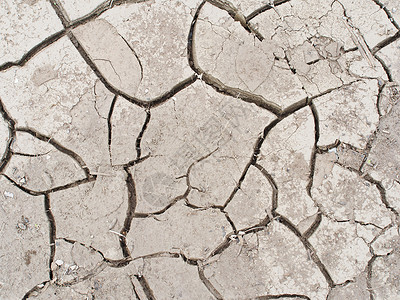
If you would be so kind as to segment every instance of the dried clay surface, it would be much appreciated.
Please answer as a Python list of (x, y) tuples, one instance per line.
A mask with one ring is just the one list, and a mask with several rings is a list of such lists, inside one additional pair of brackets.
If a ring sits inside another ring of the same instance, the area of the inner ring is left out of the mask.
[(400, 62), (400, 2), (395, 0), (129, 0), (0, 0), (0, 299), (72, 299), (225, 299), (400, 300)]

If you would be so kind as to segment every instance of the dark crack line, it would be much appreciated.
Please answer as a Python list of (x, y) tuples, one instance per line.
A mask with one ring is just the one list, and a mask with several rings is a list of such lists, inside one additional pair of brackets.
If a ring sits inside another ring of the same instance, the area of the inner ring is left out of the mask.
[(371, 51), (374, 55), (379, 51), (385, 47), (391, 44), (400, 38), (400, 31), (397, 31), (394, 35), (387, 38), (378, 43), (377, 45), (373, 47)]
[[(108, 0), (98, 6), (91, 12), (84, 16), (71, 22), (66, 28), (55, 33), (46, 38), (32, 48), (19, 59), (20, 60), (7, 62), (1, 65), (0, 66), (0, 72), (8, 69), (15, 66), (22, 67), (32, 58), (42, 50), (46, 48), (54, 43), (63, 37), (67, 34), (67, 29), (72, 29), (80, 26), (89, 22), (98, 17), (105, 12), (111, 8)], [(114, 0), (112, 7), (121, 5), (127, 3), (140, 3), (148, 0)]]
[(271, 187), (272, 191), (272, 197), (271, 212), (275, 211), (278, 207), (278, 187), (273, 177), (268, 173), (266, 169), (257, 163), (255, 163), (254, 166), (255, 167), (259, 170), (268, 181)]
[[(188, 168), (186, 174), (180, 177), (181, 178), (186, 178), (187, 189), (186, 190), (182, 195), (177, 196), (168, 204), (163, 208), (155, 212), (145, 213), (135, 213), (134, 216), (136, 218), (145, 218), (163, 214), (164, 213), (173, 206), (179, 201), (182, 200), (186, 200), (185, 205), (191, 208), (197, 209), (201, 207), (198, 207), (190, 204), (188, 200), (187, 201), (187, 197), (193, 188), (190, 183), (190, 175), (191, 171), (195, 164), (196, 164), (206, 159), (215, 153), (219, 149), (217, 146), (217, 148), (200, 158), (193, 162)], [(224, 214), (226, 213), (220, 209), (222, 208), (218, 207)]]
[(44, 281), (39, 284), (38, 284), (32, 288), (23, 296), (22, 300), (26, 300), (28, 299), (36, 293), (40, 293), (44, 288), (46, 285), (50, 284), (50, 283), (49, 279), (48, 281)]
[(154, 300), (156, 299), (153, 292), (144, 276), (142, 275), (134, 275), (135, 277), (138, 281), (142, 287), (143, 291), (145, 294), (148, 300)]
[(71, 22), (71, 21), (69, 17), (63, 7), (59, 1), (60, 0), (51, 0), (49, 1), (54, 10), (61, 22), (64, 28), (68, 28), (70, 26)]
[(391, 206), (387, 200), (386, 193), (386, 191), (383, 185), (380, 181), (378, 181), (373, 178), (368, 174), (367, 174), (362, 177), (365, 179), (365, 180), (376, 186), (376, 187), (380, 193), (382, 203), (384, 204), (386, 208), (392, 212), (398, 218), (400, 217), (399, 214), (399, 213), (395, 208)]
[(49, 276), (50, 280), (53, 280), (54, 276), (52, 268), (52, 264), (54, 260), (56, 249), (55, 241), (56, 235), (56, 222), (53, 213), (52, 214), (51, 207), (50, 198), (48, 194), (44, 194), (44, 206), (49, 225), (49, 233), (50, 251), (49, 264), (48, 262), (49, 272)]
[(124, 225), (120, 232), (121, 235), (119, 239), (121, 248), (122, 248), (123, 256), (126, 258), (132, 256), (126, 242), (126, 237), (130, 230), (132, 221), (133, 220), (137, 203), (137, 200), (135, 184), (131, 173), (129, 168), (125, 167), (124, 170), (127, 176), (126, 181), (128, 192), (128, 206), (126, 214), (126, 217), (124, 221)]
[(367, 285), (367, 289), (369, 293), (370, 297), (369, 298), (370, 300), (374, 300), (374, 292), (372, 286), (372, 282), (373, 265), (375, 261), (379, 256), (374, 254), (368, 262), (366, 270), (367, 274), (366, 285)]
[(313, 184), (314, 177), (315, 173), (315, 169), (316, 159), (318, 151), (318, 145), (320, 134), (320, 126), (318, 112), (317, 108), (313, 102), (311, 102), (309, 106), (311, 110), (314, 121), (314, 129), (315, 133), (314, 138), (314, 144), (312, 150), (310, 161), (310, 168), (309, 181), (306, 187), (307, 194), (312, 198), (311, 191)]
[[(316, 59), (312, 61), (307, 62), (307, 65), (312, 65), (318, 63), (319, 61), (326, 60), (332, 60), (329, 58), (319, 58), (317, 59)], [(342, 51), (344, 52), (340, 54), (342, 55), (350, 52), (354, 52), (360, 49), (356, 46), (357, 47), (355, 47), (350, 48)], [(335, 60), (339, 58), (338, 56)]]
[(300, 240), (310, 255), (311, 258), (320, 270), (328, 284), (330, 288), (334, 287), (336, 285), (335, 284), (327, 269), (318, 256), (315, 249), (314, 248), (305, 236), (301, 234), (301, 233), (296, 227), (293, 223), (292, 223), (285, 217), (275, 212), (274, 213), (273, 215), (276, 220), (282, 224), (295, 234)]
[(0, 65), (0, 72), (8, 69), (15, 66), (21, 67), (25, 65), (29, 60), (42, 50), (46, 48), (54, 43), (66, 35), (66, 31), (65, 30), (61, 30), (43, 40), (43, 41), (36, 45), (26, 53), (18, 60), (4, 63), (5, 64)]
[(135, 97), (127, 94), (111, 85), (106, 78), (105, 78), (96, 65), (93, 60), (86, 51), (75, 36), (70, 30), (67, 35), (73, 44), (87, 64), (92, 70), (99, 79), (110, 92), (114, 94), (122, 97), (128, 101), (140, 107), (147, 108), (147, 109), (159, 106), (171, 98), (176, 94), (182, 90), (189, 86), (193, 83), (198, 79), (195, 74), (183, 80), (174, 86), (168, 91), (148, 101), (142, 100)]
[(45, 152), (47, 153), (32, 154), (28, 153), (24, 153), (12, 151), (12, 154), (17, 156), (30, 157), (35, 158), (44, 156), (50, 153), (52, 151)]
[(391, 71), (385, 62), (382, 58), (377, 55), (379, 54), (374, 54), (375, 59), (380, 63), (384, 71), (385, 72), (389, 82), (393, 82), (393, 77)]
[(299, 299), (303, 299), (310, 300), (312, 299), (305, 295), (295, 294), (280, 294), (278, 295), (268, 295), (255, 297), (254, 299), (259, 300), (279, 299), (294, 298)]
[(58, 142), (51, 137), (49, 137), (38, 132), (31, 128), (27, 127), (19, 127), (15, 130), (18, 132), (23, 132), (27, 133), (40, 140), (46, 142), (50, 144), (58, 150), (72, 158), (81, 168), (84, 172), (86, 176), (86, 178), (90, 178), (91, 177), (89, 169), (84, 161), (78, 154), (71, 150), (63, 146)]
[[(255, 233), (267, 229), (269, 224), (272, 222), (271, 218), (267, 215), (261, 222), (253, 226), (248, 227), (240, 230), (237, 232), (244, 232), (244, 236), (251, 233)], [(209, 257), (213, 257), (224, 252), (229, 246), (232, 241), (232, 238), (237, 234), (233, 233), (230, 233), (226, 235), (224, 239), (209, 255)]]
[(130, 281), (132, 286), (133, 292), (137, 300), (141, 300), (141, 299), (137, 291), (136, 287), (132, 278), (132, 276), (129, 276)]
[(13, 153), (11, 149), (16, 137), (15, 121), (14, 121), (6, 110), (6, 109), (1, 99), (0, 100), (0, 113), (5, 121), (7, 122), (8, 130), (8, 137), (7, 139), (5, 152), (3, 154), (0, 163), (0, 173), (2, 173), (10, 161)]
[[(164, 93), (148, 101), (142, 100), (127, 94), (110, 84), (100, 71), (94, 62), (94, 61), (80, 43), (73, 33), (71, 29), (80, 25), (80, 22), (70, 23), (66, 15), (62, 6), (58, 0), (52, 0), (52, 6), (67, 32), (68, 37), (86, 63), (109, 91), (115, 95), (119, 95), (137, 106), (147, 108), (147, 109), (158, 106), (162, 104), (171, 98), (176, 94), (190, 85), (195, 82), (198, 78), (195, 74), (183, 80)], [(125, 1), (116, 1), (112, 3), (116, 5), (122, 3)]]
[(110, 161), (111, 166), (112, 164), (112, 155), (111, 151), (112, 135), (112, 117), (116, 103), (117, 99), (118, 99), (118, 95), (115, 95), (110, 106), (107, 118), (108, 137), (108, 146)]
[(200, 12), (206, 1), (203, 1), (198, 7), (194, 16), (191, 24), (190, 29), (188, 36), (187, 52), (188, 60), (189, 64), (193, 71), (207, 84), (214, 88), (217, 92), (237, 98), (247, 102), (256, 104), (258, 106), (268, 110), (276, 115), (280, 115), (282, 113), (282, 109), (278, 105), (274, 103), (269, 101), (263, 97), (240, 89), (227, 86), (218, 79), (207, 73), (199, 66), (196, 55), (195, 46), (195, 34), (197, 22)]
[(322, 221), (322, 212), (319, 210), (317, 214), (316, 218), (309, 228), (307, 229), (303, 235), (306, 239), (310, 238), (315, 232), (318, 228)]
[(59, 186), (43, 191), (38, 191), (32, 190), (18, 183), (11, 178), (6, 174), (0, 174), (3, 176), (8, 180), (15, 186), (24, 192), (30, 195), (35, 196), (39, 196), (53, 193), (55, 192), (64, 190), (72, 188), (78, 186), (82, 184), (89, 183), (95, 181), (97, 177), (91, 174), (89, 178), (87, 178), (81, 179), (67, 184)]
[(273, 0), (273, 4), (267, 4), (257, 9), (251, 13), (246, 17), (246, 21), (248, 22), (254, 18), (262, 13), (271, 9), (276, 9), (274, 8), (285, 3), (289, 2), (291, 0), (275, 0), (274, 2)]
[(379, 6), (385, 13), (387, 17), (394, 27), (398, 30), (400, 30), (400, 26), (397, 23), (388, 9), (385, 5), (378, 0), (371, 0), (375, 2), (375, 4)]
[(207, 2), (220, 9), (225, 11), (231, 16), (234, 21), (238, 21), (244, 29), (250, 33), (252, 33), (260, 42), (264, 40), (264, 38), (261, 34), (255, 27), (251, 25), (247, 19), (240, 10), (235, 7), (231, 2), (224, 0), (206, 0)]
[(151, 119), (151, 115), (150, 110), (146, 110), (146, 118), (141, 130), (136, 140), (136, 144), (135, 142), (136, 147), (137, 155), (136, 159), (139, 159), (141, 156), (141, 141)]
[(204, 273), (204, 268), (203, 266), (199, 264), (198, 267), (198, 272), (200, 280), (202, 281), (205, 286), (215, 298), (219, 300), (223, 300), (223, 298), (219, 291), (218, 291), (210, 281), (206, 277)]

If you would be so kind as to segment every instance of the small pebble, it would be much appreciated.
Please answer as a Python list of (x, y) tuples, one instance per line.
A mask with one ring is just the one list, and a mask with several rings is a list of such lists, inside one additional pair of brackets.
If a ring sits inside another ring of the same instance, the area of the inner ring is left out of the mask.
[(12, 192), (4, 191), (4, 196), (9, 198), (13, 198), (14, 196), (14, 194)]
[(64, 262), (61, 260), (56, 260), (55, 263), (58, 267), (59, 266), (63, 265)]

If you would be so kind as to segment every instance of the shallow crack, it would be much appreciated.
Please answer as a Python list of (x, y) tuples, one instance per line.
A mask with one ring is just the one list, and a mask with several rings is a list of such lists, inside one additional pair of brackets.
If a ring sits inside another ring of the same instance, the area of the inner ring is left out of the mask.
[(31, 128), (27, 127), (19, 127), (15, 130), (18, 132), (23, 132), (27, 133), (40, 140), (46, 142), (50, 144), (58, 150), (72, 158), (81, 168), (84, 172), (87, 179), (91, 177), (89, 169), (84, 161), (78, 154), (71, 150), (63, 146), (58, 142), (54, 139), (38, 132)]

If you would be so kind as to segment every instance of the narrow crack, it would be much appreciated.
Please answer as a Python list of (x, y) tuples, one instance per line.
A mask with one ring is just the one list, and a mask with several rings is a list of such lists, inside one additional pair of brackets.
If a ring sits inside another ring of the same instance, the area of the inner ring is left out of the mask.
[(379, 6), (385, 13), (387, 17), (394, 27), (398, 30), (400, 30), (400, 27), (395, 20), (392, 15), (388, 8), (382, 3), (378, 0), (372, 0), (375, 4)]
[(126, 216), (123, 227), (120, 232), (121, 235), (119, 239), (120, 241), (120, 245), (122, 249), (123, 255), (126, 258), (132, 256), (126, 242), (126, 237), (130, 230), (132, 221), (134, 217), (137, 203), (137, 200), (135, 184), (131, 173), (128, 167), (125, 167), (124, 170), (126, 173), (127, 178), (126, 179), (126, 183), (128, 191), (128, 206)]
[(0, 113), (5, 121), (7, 122), (8, 130), (8, 137), (7, 139), (5, 152), (3, 154), (0, 161), (0, 173), (2, 173), (10, 161), (13, 154), (12, 149), (13, 144), (16, 138), (16, 136), (15, 121), (14, 121), (6, 110), (1, 98), (0, 99)]
[(311, 258), (320, 270), (328, 284), (330, 288), (334, 287), (336, 285), (335, 284), (332, 278), (327, 269), (318, 256), (315, 249), (314, 248), (305, 236), (301, 234), (301, 233), (296, 227), (296, 226), (283, 216), (275, 212), (274, 213), (274, 218), (285, 226), (297, 236), (303, 244), (306, 249), (310, 255)]
[(108, 137), (108, 148), (110, 160), (110, 164), (113, 165), (112, 160), (112, 153), (111, 149), (112, 137), (112, 117), (114, 110), (118, 98), (118, 94), (113, 97), (113, 99), (110, 106), (107, 118)]
[(84, 172), (86, 176), (86, 178), (90, 178), (91, 177), (89, 169), (84, 161), (78, 154), (71, 150), (63, 146), (58, 142), (52, 138), (38, 132), (31, 128), (27, 127), (19, 127), (15, 130), (18, 132), (23, 132), (27, 133), (40, 140), (48, 143), (61, 152), (67, 155), (73, 159), (81, 168)]
[(387, 46), (398, 40), (400, 37), (400, 31), (397, 31), (394, 35), (387, 38), (383, 40), (373, 47), (371, 51), (373, 55), (374, 54), (375, 54), (382, 49)]
[(82, 179), (63, 185), (51, 188), (51, 189), (46, 190), (42, 191), (38, 191), (32, 190), (18, 183), (11, 178), (7, 175), (5, 174), (0, 174), (3, 176), (11, 183), (22, 191), (30, 195), (35, 196), (39, 196), (56, 192), (68, 189), (84, 184), (92, 182), (96, 180), (97, 176), (91, 175), (87, 178)]
[(392, 212), (398, 218), (400, 217), (399, 214), (399, 213), (395, 208), (391, 206), (387, 200), (386, 193), (386, 191), (383, 185), (380, 181), (378, 181), (373, 178), (368, 174), (367, 174), (362, 177), (365, 179), (365, 180), (376, 186), (376, 187), (380, 193), (382, 203), (384, 204), (386, 208)]
[(320, 136), (320, 126), (318, 112), (317, 108), (313, 102), (311, 102), (309, 106), (311, 110), (314, 122), (314, 144), (312, 150), (310, 161), (310, 164), (309, 181), (306, 187), (307, 193), (312, 199), (312, 197), (311, 192), (313, 184), (315, 172), (316, 157), (319, 149), (318, 148), (318, 144)]
[(44, 281), (39, 284), (38, 284), (32, 288), (27, 292), (25, 294), (22, 298), (22, 300), (26, 300), (30, 298), (36, 294), (36, 293), (40, 293), (44, 288), (50, 284), (50, 283), (49, 279), (48, 281)]
[(202, 281), (205, 286), (210, 292), (217, 300), (223, 300), (223, 298), (221, 294), (207, 278), (204, 273), (204, 268), (203, 266), (199, 264), (198, 267), (198, 272), (200, 280)]
[(251, 13), (246, 17), (246, 21), (248, 22), (262, 13), (271, 9), (276, 9), (274, 8), (285, 3), (289, 2), (291, 0), (276, 0), (272, 2), (272, 4), (269, 3), (257, 9)]
[(254, 299), (259, 300), (279, 299), (293, 298), (298, 299), (303, 299), (310, 300), (312, 299), (305, 295), (295, 294), (281, 294), (279, 295), (268, 295), (255, 297)]
[(53, 214), (51, 210), (50, 196), (48, 194), (44, 194), (44, 203), (45, 213), (47, 217), (49, 225), (49, 235), (50, 255), (48, 264), (49, 272), (49, 280), (53, 280), (54, 276), (52, 268), (52, 264), (54, 260), (56, 249), (55, 241), (56, 237), (56, 222)]
[(143, 291), (145, 294), (148, 300), (154, 300), (156, 299), (153, 292), (144, 276), (142, 275), (134, 275), (136, 279), (137, 279), (141, 286)]
[(141, 141), (151, 119), (151, 115), (150, 110), (146, 110), (146, 118), (141, 130), (136, 140), (136, 144), (135, 142), (137, 154), (136, 159), (139, 159), (141, 156)]
[(369, 293), (369, 298), (370, 300), (374, 300), (374, 293), (372, 285), (372, 271), (373, 265), (375, 261), (379, 256), (377, 255), (373, 255), (371, 259), (368, 261), (367, 268), (367, 278), (366, 282), (367, 286), (367, 289)]

